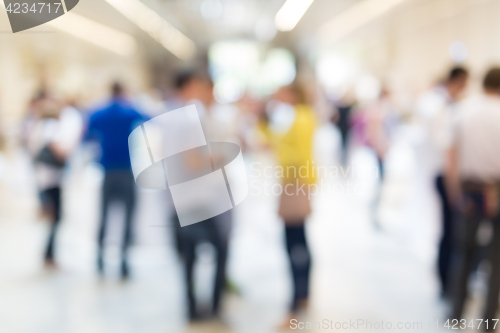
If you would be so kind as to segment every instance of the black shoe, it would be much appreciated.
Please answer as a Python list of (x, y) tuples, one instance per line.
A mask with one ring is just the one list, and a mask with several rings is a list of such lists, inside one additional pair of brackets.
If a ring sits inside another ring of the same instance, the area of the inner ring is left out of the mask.
[(123, 261), (121, 267), (121, 276), (122, 280), (127, 280), (129, 277), (129, 269), (128, 265), (126, 261)]
[(195, 312), (191, 312), (190, 310), (189, 317), (189, 321), (192, 322), (197, 322), (202, 321), (203, 318), (197, 313)]
[(99, 255), (98, 258), (97, 263), (97, 267), (99, 275), (104, 275), (104, 264), (103, 259), (101, 255)]
[(445, 289), (442, 289), (440, 295), (440, 297), (443, 301), (450, 302), (452, 301), (452, 296), (451, 298), (450, 292)]

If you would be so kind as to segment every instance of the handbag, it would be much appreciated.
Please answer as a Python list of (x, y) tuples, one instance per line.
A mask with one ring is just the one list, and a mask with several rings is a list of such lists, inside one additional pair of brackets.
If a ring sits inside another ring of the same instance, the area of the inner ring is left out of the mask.
[(52, 166), (61, 168), (65, 166), (65, 162), (60, 160), (53, 152), (48, 145), (41, 150), (35, 159), (35, 162), (46, 164)]

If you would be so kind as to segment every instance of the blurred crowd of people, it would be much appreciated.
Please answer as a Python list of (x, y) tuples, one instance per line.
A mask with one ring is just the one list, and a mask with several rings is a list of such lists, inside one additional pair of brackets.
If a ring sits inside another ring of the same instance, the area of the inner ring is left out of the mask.
[[(316, 130), (323, 122), (316, 109), (319, 92), (298, 82), (279, 89), (271, 97), (257, 98), (246, 95), (231, 107), (218, 104), (213, 97), (213, 85), (208, 74), (202, 71), (193, 70), (180, 72), (173, 81), (174, 92), (155, 110), (146, 110), (129, 95), (122, 83), (113, 83), (109, 100), (101, 106), (89, 111), (61, 101), (49, 90), (43, 89), (32, 99), (23, 125), (22, 143), (31, 156), (43, 214), (52, 222), (43, 259), (48, 268), (57, 268), (57, 235), (63, 210), (63, 180), (68, 162), (79, 145), (95, 143), (99, 148), (98, 160), (104, 172), (96, 264), (99, 274), (105, 275), (105, 241), (109, 207), (112, 202), (121, 201), (125, 206), (124, 229), (122, 237), (120, 274), (124, 280), (132, 276), (126, 254), (133, 240), (136, 189), (128, 149), (128, 137), (133, 129), (155, 116), (192, 104), (196, 106), (209, 141), (231, 141), (239, 144), (245, 153), (265, 150), (274, 154), (276, 163), (286, 170), (306, 170), (305, 174), (286, 172), (279, 180), (283, 188), (276, 213), (283, 220), (285, 241), (293, 284), (293, 293), (284, 327), (303, 310), (307, 309), (312, 259), (305, 230), (306, 221), (312, 210), (311, 196), (306, 185), (317, 181), (314, 169), (314, 142)], [(401, 124), (411, 122), (423, 131), (425, 139), (420, 148), (426, 153), (417, 161), (433, 182), (440, 201), (442, 220), (442, 234), (436, 266), (441, 285), (443, 299), (451, 304), (450, 318), (460, 321), (463, 317), (468, 278), (482, 260), (489, 262), (490, 276), (484, 319), (492, 322), (497, 315), (500, 286), (500, 159), (497, 148), (500, 143), (500, 68), (492, 68), (484, 77), (482, 94), (464, 96), (469, 78), (469, 70), (457, 66), (437, 85), (417, 98), (411, 117), (402, 117), (388, 90), (383, 87), (374, 100), (361, 102), (338, 100), (328, 102), (332, 112), (328, 120), (336, 125), (341, 139), (339, 164), (349, 165), (349, 151), (356, 147), (365, 147), (372, 151), (378, 166), (379, 189), (373, 200), (372, 211), (374, 232), (383, 232), (384, 228), (377, 214), (384, 174), (384, 161), (394, 141), (394, 133)], [(226, 277), (226, 263), (230, 247), (232, 215), (228, 212), (197, 224), (181, 227), (168, 192), (164, 204), (171, 206), (169, 221), (174, 231), (177, 251), (184, 264), (189, 319), (196, 320), (219, 315), (224, 291), (232, 283)], [(193, 278), (197, 245), (208, 242), (215, 248), (217, 266), (210, 309), (203, 312), (196, 301)], [(476, 235), (482, 222), (492, 224), (491, 239), (486, 247), (478, 244)]]

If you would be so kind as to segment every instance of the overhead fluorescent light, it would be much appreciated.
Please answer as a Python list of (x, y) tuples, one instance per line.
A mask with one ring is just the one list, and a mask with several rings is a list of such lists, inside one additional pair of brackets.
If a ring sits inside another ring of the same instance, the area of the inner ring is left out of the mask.
[(275, 17), (275, 25), (278, 30), (283, 31), (291, 31), (297, 24), (310, 6), (314, 0), (287, 0), (278, 12)]
[(326, 42), (332, 42), (337, 41), (373, 20), (387, 12), (406, 0), (363, 0), (327, 22), (319, 28), (318, 33), (320, 39)]
[(136, 51), (137, 47), (136, 41), (132, 36), (76, 14), (69, 12), (64, 15), (54, 20), (47, 22), (46, 24), (61, 31), (84, 40), (100, 47), (116, 53), (122, 56), (130, 56)]
[(105, 0), (111, 5), (131, 21), (147, 33), (177, 57), (184, 60), (192, 58), (195, 55), (196, 49), (195, 43), (173, 26), (157, 13), (138, 0)]

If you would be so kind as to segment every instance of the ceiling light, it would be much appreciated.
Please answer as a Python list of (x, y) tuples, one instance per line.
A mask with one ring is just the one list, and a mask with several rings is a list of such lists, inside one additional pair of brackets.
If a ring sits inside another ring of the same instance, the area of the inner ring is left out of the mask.
[(457, 40), (450, 44), (449, 49), (449, 54), (452, 59), (457, 63), (459, 63), (463, 62), (467, 59), (468, 55), (468, 51), (467, 47), (465, 43), (459, 40)]
[(134, 38), (129, 35), (79, 15), (69, 12), (62, 16), (46, 23), (47, 25), (79, 38), (98, 46), (123, 56), (130, 56), (137, 50), (137, 44)]
[(287, 0), (278, 12), (275, 17), (275, 24), (277, 29), (281, 31), (289, 31), (293, 29), (297, 24), (305, 13), (314, 0)]
[(191, 58), (195, 55), (196, 49), (194, 42), (183, 34), (157, 13), (138, 0), (105, 0), (121, 13), (162, 45), (168, 50), (180, 59), (187, 59)]

